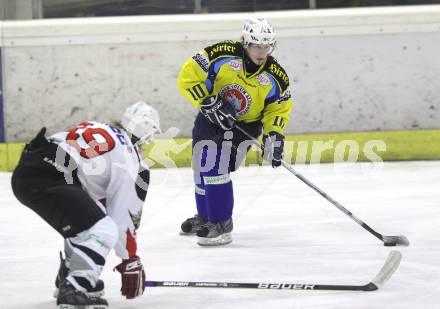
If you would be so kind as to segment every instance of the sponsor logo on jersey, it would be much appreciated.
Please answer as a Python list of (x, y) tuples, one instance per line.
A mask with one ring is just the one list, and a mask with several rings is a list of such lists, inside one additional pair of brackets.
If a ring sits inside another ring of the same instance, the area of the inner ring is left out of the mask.
[(287, 91), (281, 96), (280, 97), (278, 101), (279, 104), (283, 102), (284, 101), (286, 101), (291, 98), (291, 93), (289, 89), (288, 91)]
[(47, 157), (44, 157), (43, 160), (44, 161), (50, 164), (55, 167), (58, 171), (66, 174), (70, 172), (63, 166), (54, 161)]
[(289, 84), (289, 79), (287, 75), (282, 68), (277, 65), (274, 63), (272, 63), (269, 67), (269, 71), (276, 76), (282, 80), (287, 84)]
[(228, 64), (234, 71), (238, 71), (242, 69), (242, 61), (240, 60), (231, 60)]
[(237, 116), (240, 116), (248, 112), (251, 105), (252, 101), (251, 97), (242, 86), (235, 84), (227, 85), (220, 90), (219, 94), (225, 102), (227, 102), (233, 106), (237, 113)]
[(260, 84), (261, 85), (265, 87), (266, 86), (270, 85), (271, 83), (271, 82), (268, 76), (266, 76), (263, 72), (262, 74), (258, 74), (256, 77), (256, 78)]
[(223, 53), (227, 52), (232, 54), (233, 53), (235, 52), (236, 48), (235, 46), (225, 43), (226, 44), (221, 44), (217, 45), (211, 49), (210, 53), (210, 57), (213, 58), (214, 55), (218, 53)]
[(203, 71), (208, 72), (209, 66), (209, 60), (207, 56), (201, 51), (200, 51), (191, 58), (200, 66), (200, 67)]

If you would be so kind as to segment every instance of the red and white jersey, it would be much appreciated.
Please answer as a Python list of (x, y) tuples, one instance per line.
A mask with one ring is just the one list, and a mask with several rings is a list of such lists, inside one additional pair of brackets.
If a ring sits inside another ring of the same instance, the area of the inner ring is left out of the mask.
[(65, 132), (60, 132), (51, 136), (51, 140), (65, 150), (74, 160), (78, 164), (77, 174), (82, 187), (89, 195), (116, 223), (119, 229), (119, 240), (115, 247), (116, 254), (124, 260), (136, 254), (137, 249), (136, 238), (136, 230), (139, 226), (144, 202), (149, 180), (149, 170), (141, 155), (138, 146), (134, 146), (125, 131), (107, 124), (90, 121), (81, 123)]

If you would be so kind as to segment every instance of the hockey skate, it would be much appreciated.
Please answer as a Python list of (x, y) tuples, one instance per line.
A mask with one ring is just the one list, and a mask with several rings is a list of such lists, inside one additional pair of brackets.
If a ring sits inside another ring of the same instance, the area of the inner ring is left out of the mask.
[(59, 287), (59, 291), (57, 299), (57, 305), (58, 309), (108, 309), (108, 304), (106, 300), (100, 297), (93, 297), (86, 294), (76, 289), (68, 280), (64, 280)]
[(180, 235), (194, 235), (201, 226), (207, 222), (203, 221), (197, 214), (193, 217), (189, 218), (186, 220), (181, 224), (181, 228)]
[(228, 220), (220, 222), (209, 222), (203, 225), (198, 229), (196, 233), (198, 237), (198, 241), (197, 243), (201, 246), (215, 246), (228, 244), (232, 242), (231, 232), (233, 229), (233, 224), (232, 219), (228, 219)]
[[(64, 282), (65, 279), (68, 275), (69, 268), (66, 265), (66, 259), (64, 259), (61, 250), (60, 252), (60, 264), (58, 272), (55, 281), (55, 288), (56, 288), (53, 294), (53, 297), (56, 298), (58, 297), (60, 283)], [(91, 297), (100, 297), (104, 295), (104, 283), (100, 278), (96, 283), (96, 287), (90, 287), (87, 292), (87, 295)]]

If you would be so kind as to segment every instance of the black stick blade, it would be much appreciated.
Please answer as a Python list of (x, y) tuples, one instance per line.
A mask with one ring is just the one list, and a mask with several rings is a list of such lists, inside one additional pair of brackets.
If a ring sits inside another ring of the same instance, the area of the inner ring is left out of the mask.
[(396, 245), (405, 246), (409, 246), (409, 241), (406, 236), (401, 235), (399, 236), (383, 236), (382, 239), (384, 243), (385, 246), (398, 246)]

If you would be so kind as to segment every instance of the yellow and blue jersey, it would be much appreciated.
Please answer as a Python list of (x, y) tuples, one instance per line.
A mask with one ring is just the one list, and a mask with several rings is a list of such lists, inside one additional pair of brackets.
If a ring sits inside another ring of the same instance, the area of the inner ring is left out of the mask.
[(249, 122), (261, 121), (263, 125), (263, 134), (273, 131), (283, 134), (289, 120), (289, 114), (292, 108), (292, 102), (288, 76), (283, 68), (273, 57), (269, 56), (264, 64), (252, 75), (247, 74), (243, 62), (244, 49), (241, 43), (237, 41), (223, 41), (210, 46), (206, 47), (187, 60), (182, 67), (178, 79), (178, 87), (184, 97), (199, 109), (203, 99), (210, 95), (219, 95), (236, 109), (238, 121)]

